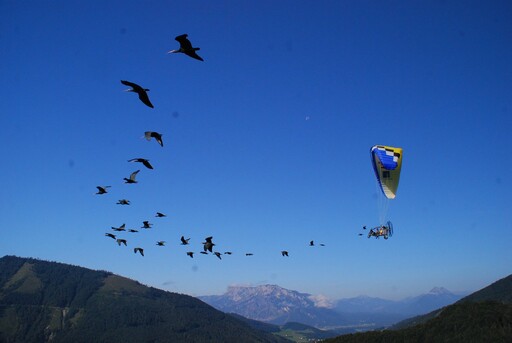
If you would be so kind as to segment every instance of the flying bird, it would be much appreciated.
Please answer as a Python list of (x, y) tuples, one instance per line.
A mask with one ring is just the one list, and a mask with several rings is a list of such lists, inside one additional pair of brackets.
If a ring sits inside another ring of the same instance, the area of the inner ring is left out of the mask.
[(186, 254), (192, 258), (193, 258), (193, 256), (194, 252), (187, 252)]
[(208, 253), (205, 251), (200, 251), (201, 254), (203, 254), (207, 255)]
[(138, 247), (134, 248), (134, 250), (135, 255), (138, 251), (143, 257), (144, 255), (144, 250), (142, 248)]
[(189, 243), (190, 238), (186, 239), (185, 240), (184, 236), (181, 236), (181, 244), (184, 245), (188, 245)]
[(282, 256), (284, 256), (288, 257), (289, 255), (288, 256), (288, 251), (281, 251)]
[(363, 226), (363, 230), (366, 230), (368, 228), (365, 226)]
[(146, 131), (144, 137), (149, 141), (152, 139), (150, 138), (155, 138), (155, 139), (163, 148), (162, 134), (161, 134), (157, 132), (150, 131)]
[(170, 53), (183, 53), (187, 55), (188, 56), (201, 61), (205, 61), (198, 55), (197, 55), (196, 51), (200, 50), (200, 48), (194, 48), (191, 43), (187, 38), (188, 34), (183, 34), (176, 37), (175, 40), (179, 42), (180, 44), (180, 48), (176, 50), (171, 50), (167, 52)]
[(134, 229), (129, 229), (128, 232), (133, 233), (139, 232), (137, 231), (139, 230)]
[(124, 177), (125, 183), (130, 184), (136, 183), (138, 182), (134, 179), (136, 179), (136, 175), (141, 171), (139, 170), (136, 171), (132, 173), (131, 174), (129, 178), (125, 178)]
[(253, 256), (253, 253), (247, 253), (244, 255), (249, 256)]
[(137, 162), (142, 163), (145, 167), (149, 169), (153, 169), (153, 166), (150, 164), (148, 159), (140, 158), (136, 158), (128, 160), (128, 162)]
[(109, 188), (112, 186), (97, 186), (98, 192), (95, 194), (101, 194), (99, 195), (107, 193), (107, 188)]
[(224, 254), (230, 255), (233, 253), (230, 251), (226, 251), (228, 252), (224, 252)]
[(214, 252), (214, 253), (219, 259), (223, 259), (221, 257), (221, 253), (217, 252)]
[(113, 234), (109, 233), (105, 233), (105, 236), (115, 239), (116, 239), (116, 236)]
[(116, 240), (119, 246), (121, 246), (121, 244), (125, 244), (123, 245), (127, 246), (127, 242), (126, 239), (118, 239)]
[(216, 245), (212, 242), (212, 238), (214, 238), (210, 236), (210, 237), (205, 238), (205, 242), (202, 243), (203, 245), (204, 252), (210, 251), (211, 253), (214, 245)]
[(162, 213), (158, 212), (157, 211), (155, 217), (166, 217), (166, 215)]
[(156, 245), (161, 246), (165, 246), (165, 241), (157, 241)]
[(149, 89), (144, 88), (134, 83), (127, 81), (121, 80), (121, 83), (127, 86), (131, 87), (131, 89), (130, 89), (125, 90), (129, 92), (134, 92), (138, 94), (139, 99), (146, 105), (149, 107), (154, 108), (154, 107), (150, 101), (147, 92)]
[(112, 227), (111, 226), (112, 230), (117, 231), (125, 231), (125, 225), (124, 223), (119, 227)]
[(309, 244), (309, 246), (314, 246), (314, 242), (312, 239)]
[(126, 205), (130, 205), (130, 201), (125, 199), (120, 199), (122, 200), (117, 200), (119, 201), (115, 204)]
[(143, 221), (143, 226), (140, 228), (144, 228), (147, 229), (151, 228), (152, 224), (150, 223), (148, 222), (150, 221)]

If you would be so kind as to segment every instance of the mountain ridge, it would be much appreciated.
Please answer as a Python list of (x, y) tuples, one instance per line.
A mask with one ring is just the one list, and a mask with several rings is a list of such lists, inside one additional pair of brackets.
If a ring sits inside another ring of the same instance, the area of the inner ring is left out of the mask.
[(435, 310), (425, 315), (413, 317), (396, 324), (386, 330), (344, 335), (325, 340), (332, 343), (383, 342), (449, 342), (509, 342), (512, 335), (512, 274), (493, 283), (488, 286), (465, 297), (453, 304)]
[(428, 312), (435, 308), (452, 303), (461, 298), (442, 287), (434, 287), (427, 293), (397, 301), (371, 297), (365, 295), (333, 301), (320, 296), (288, 289), (272, 284), (267, 284), (256, 286), (229, 286), (223, 295), (200, 296), (199, 298), (220, 310), (229, 313), (236, 313), (244, 317), (278, 325), (282, 325), (289, 321), (298, 322), (321, 329), (330, 329), (349, 326), (369, 328), (381, 326), (387, 326), (414, 315)]
[(162, 342), (174, 341), (187, 342), (239, 342), (241, 336), (248, 342), (285, 342), (284, 338), (254, 329), (247, 324), (227, 314), (221, 312), (194, 297), (165, 291), (143, 285), (136, 281), (104, 271), (96, 271), (82, 267), (15, 256), (5, 256), (0, 259), (0, 342), (139, 342), (143, 341)]
[(317, 307), (318, 299), (315, 299), (309, 294), (283, 288), (277, 285), (262, 285), (257, 287), (239, 286), (230, 286), (224, 295), (203, 296), (197, 297), (200, 299), (220, 310), (228, 313), (235, 313), (247, 318), (261, 321), (278, 325), (283, 325), (288, 322), (297, 322), (307, 324), (316, 327), (334, 326), (341, 321), (346, 322), (343, 316), (328, 308), (322, 307)]
[[(512, 304), (512, 275), (510, 275), (492, 283), (489, 285), (458, 300), (455, 304), (459, 304), (467, 302), (474, 302), (491, 301), (500, 302), (506, 304)], [(429, 320), (436, 317), (441, 314), (445, 307), (441, 307), (426, 314), (412, 317), (404, 320), (393, 325), (390, 329), (401, 329), (424, 323)]]

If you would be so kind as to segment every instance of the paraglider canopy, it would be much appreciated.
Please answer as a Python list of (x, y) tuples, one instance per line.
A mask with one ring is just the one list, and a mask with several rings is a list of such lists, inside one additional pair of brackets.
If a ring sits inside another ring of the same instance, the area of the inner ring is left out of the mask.
[(395, 199), (400, 177), (402, 159), (402, 148), (379, 145), (374, 145), (370, 151), (373, 168), (382, 193), (389, 199)]

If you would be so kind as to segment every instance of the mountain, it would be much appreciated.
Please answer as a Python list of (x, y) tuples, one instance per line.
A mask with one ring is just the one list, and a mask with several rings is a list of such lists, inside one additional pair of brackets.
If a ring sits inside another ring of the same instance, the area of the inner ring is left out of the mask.
[(237, 314), (255, 320), (281, 325), (290, 322), (296, 322), (322, 329), (336, 329), (340, 328), (363, 331), (391, 325), (412, 316), (429, 312), (435, 309), (453, 303), (462, 296), (456, 295), (441, 287), (435, 287), (428, 293), (398, 301), (362, 296), (353, 298), (341, 299), (333, 304), (323, 297), (286, 289), (275, 285), (264, 285), (256, 287), (230, 286), (224, 295), (204, 296), (198, 298), (224, 312)]
[(340, 299), (336, 304), (335, 309), (341, 313), (369, 313), (398, 314), (402, 316), (407, 316), (416, 315), (429, 312), (433, 310), (453, 303), (462, 298), (462, 296), (453, 293), (442, 287), (435, 287), (427, 293), (417, 296), (395, 301), (365, 296), (361, 296), (353, 298)]
[(240, 342), (240, 337), (244, 337), (244, 342), (285, 342), (283, 338), (255, 329), (230, 315), (221, 312), (193, 297), (164, 291), (145, 286), (135, 281), (103, 271), (95, 271), (65, 264), (11, 256), (0, 257), (0, 342), (171, 342)]
[(230, 286), (224, 295), (203, 296), (198, 298), (224, 312), (232, 313), (236, 313), (248, 318), (273, 324), (282, 325), (288, 322), (296, 322), (306, 324), (317, 328), (334, 327), (348, 324), (349, 320), (342, 315), (330, 309), (325, 307), (325, 299), (318, 298), (308, 294), (282, 288), (276, 285), (261, 285), (263, 286), (252, 287)]
[(463, 297), (453, 293), (442, 287), (435, 287), (428, 292), (428, 293), (414, 297), (401, 300), (404, 305), (403, 309), (403, 313), (410, 315), (414, 315), (427, 313), (435, 309), (449, 305), (454, 303)]
[(510, 342), (512, 335), (512, 274), (460, 300), (453, 304), (434, 311), (426, 315), (415, 317), (393, 326), (393, 330), (385, 330), (346, 335), (327, 340), (325, 342), (337, 343), (358, 342), (489, 342)]
[(433, 287), (428, 293), (395, 301), (372, 297), (364, 296), (360, 296), (352, 298), (341, 299), (337, 301), (334, 309), (338, 312), (343, 314), (347, 317), (351, 318), (353, 322), (365, 323), (374, 327), (386, 327), (410, 317), (430, 312), (435, 309), (454, 303), (462, 297), (462, 295), (455, 294), (442, 287)]
[[(458, 304), (468, 302), (473, 302), (492, 301), (507, 304), (512, 304), (512, 275), (499, 280), (486, 287), (463, 298), (455, 303)], [(390, 329), (401, 329), (424, 323), (431, 319), (436, 317), (443, 311), (444, 307), (441, 307), (433, 311), (424, 315), (417, 316), (404, 320), (393, 325)]]

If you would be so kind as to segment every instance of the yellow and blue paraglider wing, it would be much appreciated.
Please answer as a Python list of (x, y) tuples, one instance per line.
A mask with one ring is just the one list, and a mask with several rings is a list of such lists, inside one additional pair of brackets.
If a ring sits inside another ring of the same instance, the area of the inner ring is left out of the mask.
[(395, 199), (400, 177), (402, 158), (402, 149), (388, 146), (376, 145), (371, 148), (371, 158), (376, 177), (380, 187), (385, 196), (389, 199)]

